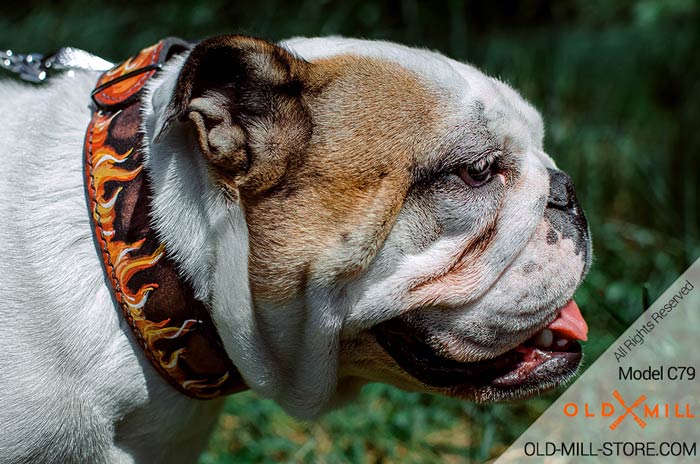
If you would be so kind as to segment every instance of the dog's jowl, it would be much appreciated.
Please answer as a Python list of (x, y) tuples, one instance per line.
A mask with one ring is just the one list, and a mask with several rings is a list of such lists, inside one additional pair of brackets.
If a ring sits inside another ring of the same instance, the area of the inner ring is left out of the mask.
[(338, 38), (293, 39), (276, 44), (244, 36), (225, 35), (194, 43), (168, 39), (145, 49), (106, 73), (75, 71), (37, 87), (2, 81), (0, 140), (4, 162), (0, 179), (0, 349), (0, 457), (5, 462), (193, 462), (204, 447), (225, 396), (247, 388), (272, 399), (297, 418), (314, 418), (354, 396), (363, 384), (374, 381), (481, 402), (528, 397), (568, 381), (577, 370), (588, 328), (572, 298), (592, 259), (587, 224), (572, 183), (543, 150), (543, 123), (538, 113), (506, 84), (440, 54), (389, 43)]

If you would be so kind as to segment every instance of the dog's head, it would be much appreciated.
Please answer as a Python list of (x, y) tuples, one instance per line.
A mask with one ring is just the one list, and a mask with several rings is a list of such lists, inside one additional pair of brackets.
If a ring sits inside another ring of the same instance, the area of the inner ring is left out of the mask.
[[(156, 179), (156, 216), (162, 229), (184, 227), (166, 212), (201, 208), (207, 231), (172, 238), (170, 244), (187, 275), (204, 287), (227, 351), (250, 385), (299, 416), (315, 416), (369, 380), (392, 383), (406, 389), (438, 392), (482, 402), (522, 397), (559, 385), (574, 373), (582, 356), (576, 339), (585, 339), (585, 325), (571, 297), (587, 271), (591, 255), (587, 224), (569, 179), (542, 149), (543, 125), (539, 114), (511, 88), (471, 67), (431, 52), (388, 43), (341, 39), (294, 39), (278, 45), (240, 36), (223, 36), (201, 42), (175, 67), (174, 77), (153, 91), (153, 107), (146, 126), (153, 150), (187, 153), (190, 178), (179, 187), (203, 199), (179, 206), (158, 198), (158, 191), (178, 190)], [(188, 251), (205, 235), (204, 251)], [(167, 165), (150, 165), (151, 172), (169, 170)], [(196, 254), (206, 255), (205, 265), (197, 265)]]

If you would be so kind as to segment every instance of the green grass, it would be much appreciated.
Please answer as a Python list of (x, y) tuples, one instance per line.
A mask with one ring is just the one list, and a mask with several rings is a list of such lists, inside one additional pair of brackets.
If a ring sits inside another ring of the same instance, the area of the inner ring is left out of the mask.
[(304, 423), (291, 420), (271, 401), (260, 399), (250, 392), (239, 395), (229, 400), (207, 451), (201, 460), (201, 464), (244, 462), (326, 462), (330, 463), (351, 462), (464, 462), (469, 459), (480, 461), (496, 456), (513, 440), (546, 408), (551, 399), (543, 397), (525, 402), (484, 406), (435, 396), (403, 392), (385, 385), (373, 384), (365, 387), (359, 400), (312, 423)]
[[(138, 1), (136, 8), (108, 2), (98, 10), (89, 1), (8, 4), (0, 20), (0, 44), (22, 51), (49, 50), (69, 43), (117, 60), (169, 34), (193, 39), (221, 32), (244, 32), (273, 40), (295, 35), (339, 34), (393, 40), (437, 49), (456, 58), (466, 60), (512, 84), (542, 112), (546, 125), (545, 149), (575, 180), (580, 201), (588, 215), (594, 243), (595, 262), (576, 299), (592, 329), (585, 348), (587, 363), (591, 363), (690, 263), (700, 256), (699, 180), (700, 172), (700, 9), (697, 1), (558, 1), (532, 0), (502, 3), (446, 1), (429, 6), (410, 0), (388, 2), (350, 1), (309, 1), (296, 4), (273, 0), (235, 5), (219, 0), (204, 4), (183, 0), (167, 3)], [(311, 424), (290, 420), (276, 405), (249, 392), (231, 397), (201, 463), (280, 462), (479, 462), (497, 455), (551, 403), (557, 392), (519, 403), (483, 406), (427, 395), (404, 393), (385, 385), (368, 385), (356, 402)]]

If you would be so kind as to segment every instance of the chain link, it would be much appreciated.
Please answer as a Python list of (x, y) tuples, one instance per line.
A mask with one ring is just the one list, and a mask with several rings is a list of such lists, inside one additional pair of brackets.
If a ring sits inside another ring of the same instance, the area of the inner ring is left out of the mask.
[(42, 82), (46, 79), (47, 75), (46, 71), (42, 65), (43, 55), (35, 53), (31, 54), (19, 54), (10, 50), (0, 52), (0, 65), (11, 72), (18, 74), (20, 78), (28, 81), (37, 83)]
[(113, 64), (91, 53), (72, 47), (63, 47), (53, 54), (46, 57), (40, 53), (20, 54), (10, 50), (0, 51), (0, 67), (18, 75), (22, 79), (30, 82), (39, 83), (44, 82), (52, 73), (75, 69), (82, 70), (105, 71), (111, 68)]

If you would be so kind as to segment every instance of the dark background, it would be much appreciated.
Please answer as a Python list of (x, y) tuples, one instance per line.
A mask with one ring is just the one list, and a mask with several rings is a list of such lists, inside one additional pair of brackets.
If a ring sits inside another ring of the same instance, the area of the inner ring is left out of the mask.
[[(247, 33), (274, 41), (297, 35), (341, 35), (389, 40), (438, 50), (457, 59), (468, 61), (511, 84), (542, 112), (546, 126), (545, 150), (573, 177), (593, 234), (595, 259), (590, 275), (575, 297), (592, 329), (585, 350), (588, 365), (687, 267), (700, 255), (700, 221), (698, 210), (700, 163), (700, 46), (698, 2), (693, 0), (645, 1), (600, 0), (471, 2), (363, 1), (310, 1), (294, 3), (273, 0), (239, 3), (217, 0), (202, 4), (192, 1), (110, 3), (79, 0), (46, 2), (5, 2), (0, 9), (0, 48), (46, 52), (69, 44), (117, 61), (170, 34), (191, 40), (225, 32)], [(497, 455), (551, 403), (556, 393), (512, 404), (483, 406), (426, 395), (404, 393), (390, 387), (370, 384), (356, 403), (313, 423), (299, 423), (287, 417), (276, 405), (247, 393), (230, 398), (202, 463), (280, 461), (303, 462), (478, 462)]]

